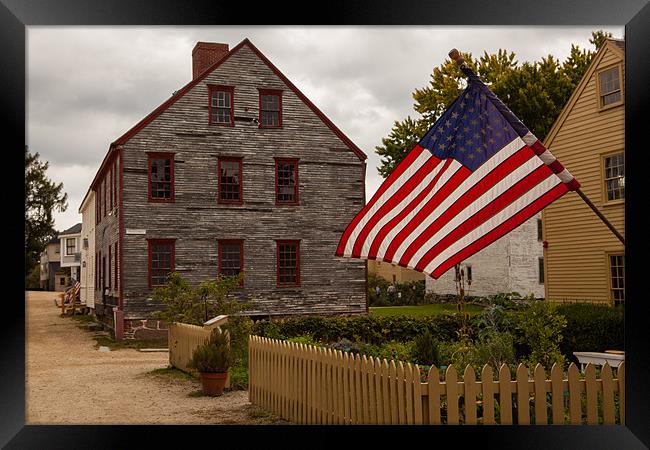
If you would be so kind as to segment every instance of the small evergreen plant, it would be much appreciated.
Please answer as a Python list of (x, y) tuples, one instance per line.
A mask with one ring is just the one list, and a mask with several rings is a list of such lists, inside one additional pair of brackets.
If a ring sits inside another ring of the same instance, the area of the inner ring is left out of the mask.
[(210, 338), (203, 344), (196, 348), (189, 363), (189, 367), (194, 368), (198, 371), (204, 373), (224, 373), (228, 371), (233, 361), (233, 357), (229, 347), (228, 334), (215, 329), (211, 334)]

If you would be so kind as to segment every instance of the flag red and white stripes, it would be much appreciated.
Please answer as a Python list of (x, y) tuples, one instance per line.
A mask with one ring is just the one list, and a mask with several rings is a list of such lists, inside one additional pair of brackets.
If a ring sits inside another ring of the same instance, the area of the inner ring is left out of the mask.
[[(579, 183), (527, 129), (521, 130), (521, 126), (507, 127), (507, 119), (492, 106), (483, 103), (484, 114), (480, 112), (480, 103), (494, 101), (478, 92), (474, 94), (478, 111), (463, 118), (449, 110), (394, 170), (367, 204), (354, 218), (344, 232), (336, 252), (337, 256), (385, 261), (426, 273), (437, 278), (455, 265), (493, 242), (521, 224), (568, 191), (578, 189)], [(504, 125), (500, 143), (488, 138), (490, 134), (476, 127), (474, 135), (464, 124), (473, 117), (483, 118), (482, 124), (493, 131), (496, 123)], [(475, 150), (465, 144), (473, 136), (484, 137), (475, 141), (486, 143), (476, 149), (475, 157), (485, 159), (478, 164), (470, 153)], [(455, 144), (456, 151), (440, 152), (437, 146), (441, 142)], [(461, 103), (473, 104), (471, 95), (465, 95)], [(459, 118), (459, 122), (444, 121), (445, 116)], [(464, 128), (467, 136), (460, 136)]]

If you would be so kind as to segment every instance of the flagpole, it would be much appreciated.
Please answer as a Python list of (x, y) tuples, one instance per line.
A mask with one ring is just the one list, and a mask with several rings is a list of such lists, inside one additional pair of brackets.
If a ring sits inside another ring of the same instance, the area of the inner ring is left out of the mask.
[(594, 212), (605, 224), (615, 235), (621, 242), (625, 246), (625, 239), (607, 219), (596, 207), (581, 190), (582, 189), (577, 189), (576, 192)]
[[(582, 199), (621, 242), (625, 246), (625, 239), (608, 220), (579, 188), (574, 190)], [(465, 64), (464, 60), (457, 49), (453, 48), (448, 54), (451, 59), (454, 60), (466, 75), (469, 73), (473, 74), (473, 71)]]

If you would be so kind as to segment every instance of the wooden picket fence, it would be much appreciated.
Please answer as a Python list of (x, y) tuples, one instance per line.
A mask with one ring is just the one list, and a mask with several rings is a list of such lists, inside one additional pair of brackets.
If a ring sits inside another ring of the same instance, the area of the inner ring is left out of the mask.
[(170, 365), (186, 372), (192, 371), (188, 365), (194, 351), (197, 347), (205, 342), (209, 337), (212, 330), (200, 326), (182, 323), (174, 323), (169, 326), (168, 343), (169, 347)]
[[(496, 381), (491, 366), (484, 366), (478, 381), (472, 366), (466, 366), (461, 382), (455, 367), (449, 365), (442, 380), (437, 367), (432, 367), (425, 382), (421, 382), (419, 366), (356, 355), (331, 349), (253, 336), (249, 340), (249, 401), (275, 413), (284, 419), (299, 424), (585, 424), (624, 424), (624, 363), (620, 364), (615, 379), (609, 365), (603, 366), (600, 379), (596, 379), (596, 368), (590, 364), (586, 367), (583, 380), (575, 364), (570, 364), (566, 380), (561, 366), (553, 365), (548, 380), (544, 368), (538, 363), (531, 379), (525, 366), (519, 364), (514, 381), (507, 366), (501, 366)], [(620, 412), (616, 416), (616, 402)]]

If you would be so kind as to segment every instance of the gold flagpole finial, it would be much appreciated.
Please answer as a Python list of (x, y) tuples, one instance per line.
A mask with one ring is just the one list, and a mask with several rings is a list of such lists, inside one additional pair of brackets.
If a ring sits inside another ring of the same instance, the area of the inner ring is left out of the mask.
[(458, 65), (458, 66), (462, 66), (464, 64), (464, 60), (460, 54), (460, 53), (456, 48), (452, 48), (448, 54), (451, 59), (455, 61)]

